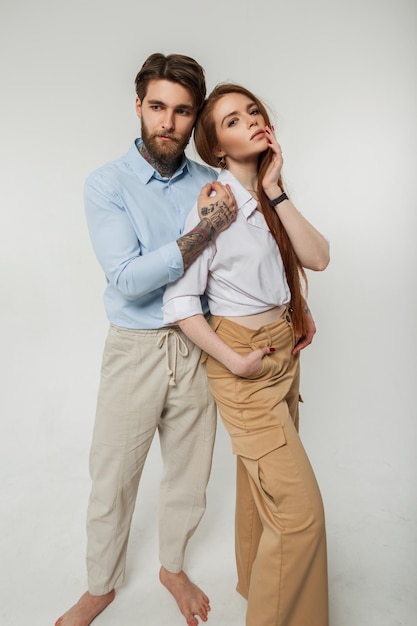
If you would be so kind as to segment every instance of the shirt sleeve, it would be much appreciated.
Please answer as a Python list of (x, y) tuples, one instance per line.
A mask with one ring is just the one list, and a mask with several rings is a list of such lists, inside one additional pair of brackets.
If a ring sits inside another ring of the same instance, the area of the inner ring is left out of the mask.
[[(205, 292), (208, 278), (210, 265), (214, 254), (215, 249), (214, 244), (210, 242), (195, 261), (194, 261), (181, 278), (167, 286), (164, 295), (162, 308), (164, 319), (164, 324), (172, 324), (182, 319), (195, 315), (203, 313), (201, 297)], [(190, 231), (199, 221), (197, 206), (195, 206), (187, 218), (185, 231)]]
[(138, 237), (117, 193), (102, 181), (90, 177), (85, 184), (84, 197), (88, 228), (94, 251), (109, 283), (116, 289), (128, 300), (134, 300), (179, 278), (184, 273), (183, 258), (175, 240), (143, 255), (142, 254)]

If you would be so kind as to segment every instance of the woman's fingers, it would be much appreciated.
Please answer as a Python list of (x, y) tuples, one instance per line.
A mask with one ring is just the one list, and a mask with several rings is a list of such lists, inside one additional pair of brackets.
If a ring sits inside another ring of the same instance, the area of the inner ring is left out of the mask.
[(275, 134), (273, 130), (270, 126), (266, 126), (265, 131), (271, 148), (275, 154), (282, 157), (282, 150), (280, 145), (276, 138)]

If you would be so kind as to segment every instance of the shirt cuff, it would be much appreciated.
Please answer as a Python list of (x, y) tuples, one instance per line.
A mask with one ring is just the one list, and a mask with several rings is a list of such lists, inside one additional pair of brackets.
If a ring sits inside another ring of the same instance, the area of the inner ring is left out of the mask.
[(180, 296), (174, 298), (166, 303), (162, 308), (164, 319), (164, 324), (173, 324), (179, 320), (203, 313), (200, 296)]
[(159, 251), (164, 263), (165, 263), (168, 270), (168, 283), (173, 282), (184, 274), (184, 267), (182, 255), (176, 242), (172, 242), (160, 248)]

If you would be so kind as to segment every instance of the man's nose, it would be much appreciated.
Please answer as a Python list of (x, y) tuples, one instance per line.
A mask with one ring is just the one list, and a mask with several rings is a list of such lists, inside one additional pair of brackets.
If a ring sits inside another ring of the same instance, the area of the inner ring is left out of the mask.
[(162, 127), (166, 130), (168, 130), (172, 131), (173, 130), (175, 125), (174, 120), (174, 116), (172, 112), (166, 111), (162, 125)]

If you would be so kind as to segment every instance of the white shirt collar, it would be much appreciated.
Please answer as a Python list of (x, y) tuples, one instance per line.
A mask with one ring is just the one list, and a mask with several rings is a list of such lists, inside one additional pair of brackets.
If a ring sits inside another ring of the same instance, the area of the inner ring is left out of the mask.
[(237, 179), (230, 171), (222, 169), (217, 180), (223, 184), (229, 184), (234, 194), (239, 210), (241, 210), (246, 219), (257, 209), (257, 202), (250, 193)]

